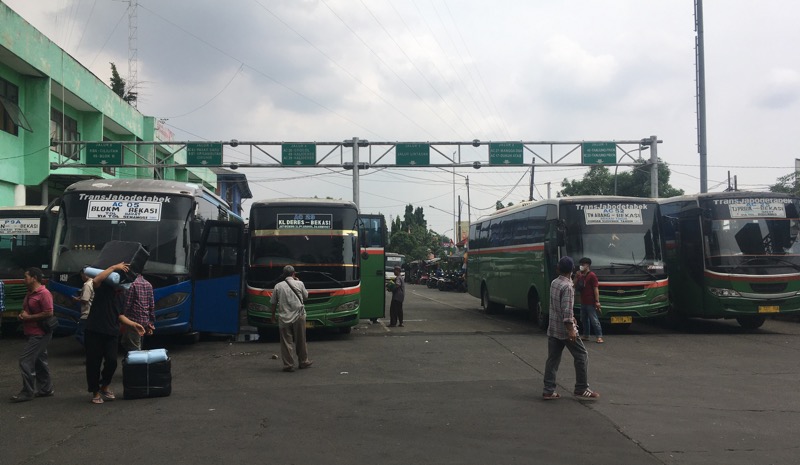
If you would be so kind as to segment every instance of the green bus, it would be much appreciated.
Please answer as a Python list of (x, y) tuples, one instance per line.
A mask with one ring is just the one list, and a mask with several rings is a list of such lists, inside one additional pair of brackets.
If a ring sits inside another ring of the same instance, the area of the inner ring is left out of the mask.
[(16, 206), (12, 207), (0, 207), (0, 279), (4, 283), (5, 309), (2, 313), (2, 333), (14, 333), (18, 327), (18, 315), (22, 311), (23, 301), (27, 291), (24, 281), (24, 272), (26, 268), (35, 267), (42, 269), (47, 278), (50, 274), (50, 263), (51, 235), (46, 231), (56, 223), (47, 220), (46, 206)]
[(526, 309), (541, 328), (547, 328), (549, 313), (549, 289), (551, 281), (557, 276), (556, 265), (561, 256), (570, 256), (576, 261), (585, 256), (592, 259), (592, 269), (598, 277), (603, 312), (599, 319), (606, 323), (628, 325), (635, 319), (664, 316), (668, 309), (668, 280), (664, 267), (657, 200), (652, 199), (609, 196), (578, 196), (522, 203), (498, 211), (470, 224), (467, 282), (470, 294), (479, 298), (487, 312), (496, 312), (507, 306)]
[(348, 201), (325, 199), (304, 199), (292, 198), (253, 202), (249, 218), (248, 257), (246, 272), (246, 308), (249, 325), (257, 327), (260, 335), (278, 327), (272, 320), (269, 302), (275, 285), (281, 277), (284, 266), (292, 264), (310, 294), (306, 302), (307, 328), (336, 328), (343, 333), (349, 333), (359, 320), (360, 292), (359, 213), (355, 204)]
[(672, 289), (670, 317), (674, 324), (691, 317), (714, 319), (736, 319), (743, 328), (758, 329), (768, 316), (800, 313), (800, 242), (797, 237), (800, 230), (800, 198), (788, 194), (734, 191), (730, 192), (698, 194), (662, 199), (660, 205), (666, 247), (666, 260)]
[(360, 319), (368, 319), (374, 323), (385, 316), (385, 308), (386, 292), (384, 279), (386, 234), (385, 219), (382, 214), (360, 214), (360, 223), (359, 240), (361, 252), (361, 282), (360, 286), (361, 298), (359, 313)]

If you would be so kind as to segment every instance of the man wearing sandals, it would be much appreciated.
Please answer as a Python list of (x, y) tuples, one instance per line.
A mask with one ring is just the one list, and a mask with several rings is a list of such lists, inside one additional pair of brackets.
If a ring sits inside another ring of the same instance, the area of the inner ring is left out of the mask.
[(573, 283), (571, 279), (574, 263), (570, 257), (564, 256), (558, 263), (559, 276), (551, 282), (550, 289), (549, 325), (547, 330), (548, 340), (548, 356), (545, 368), (543, 398), (547, 400), (557, 399), (561, 397), (556, 391), (556, 377), (564, 347), (568, 349), (573, 357), (576, 374), (576, 381), (574, 391), (575, 397), (584, 400), (594, 400), (599, 398), (599, 394), (589, 389), (588, 380), (588, 353), (583, 343), (578, 336), (577, 324), (573, 314), (574, 296)]
[(119, 263), (104, 270), (92, 279), (95, 292), (91, 310), (87, 319), (85, 334), (86, 376), (89, 392), (93, 393), (92, 403), (101, 404), (105, 401), (115, 400), (115, 396), (109, 387), (117, 367), (117, 360), (118, 340), (121, 322), (142, 336), (146, 331), (141, 324), (131, 321), (122, 312), (124, 294), (123, 290), (104, 283), (106, 279), (112, 272), (119, 271), (128, 272), (128, 265), (124, 263)]
[(294, 372), (293, 344), (298, 358), (299, 368), (304, 369), (310, 367), (313, 362), (308, 359), (306, 336), (306, 311), (303, 303), (308, 297), (308, 292), (303, 284), (296, 276), (295, 269), (290, 265), (286, 265), (283, 270), (281, 281), (276, 284), (270, 300), (271, 310), (271, 321), (275, 323), (277, 307), (283, 367), (283, 372)]

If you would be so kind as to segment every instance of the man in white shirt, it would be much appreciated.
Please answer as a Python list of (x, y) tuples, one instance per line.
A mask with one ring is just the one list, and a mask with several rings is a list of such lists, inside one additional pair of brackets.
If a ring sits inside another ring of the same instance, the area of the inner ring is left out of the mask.
[(299, 368), (303, 369), (311, 366), (313, 362), (308, 359), (306, 339), (306, 314), (303, 302), (308, 298), (308, 292), (303, 284), (296, 276), (295, 270), (290, 264), (284, 267), (281, 281), (276, 284), (270, 300), (271, 310), (272, 310), (271, 321), (275, 323), (276, 307), (278, 311), (282, 361), (284, 366), (283, 371), (288, 372), (294, 371), (294, 358), (292, 353), (293, 345), (299, 359)]

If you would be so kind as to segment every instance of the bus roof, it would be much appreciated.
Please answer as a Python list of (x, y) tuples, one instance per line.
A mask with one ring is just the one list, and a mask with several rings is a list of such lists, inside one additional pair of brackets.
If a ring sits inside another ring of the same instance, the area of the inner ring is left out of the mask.
[(784, 193), (745, 191), (731, 191), (729, 192), (700, 193), (659, 199), (659, 203), (663, 204), (672, 202), (691, 201), (698, 201), (718, 199), (751, 198), (797, 198), (797, 196), (792, 194)]
[(657, 199), (640, 197), (618, 196), (574, 196), (549, 199), (545, 199), (537, 201), (524, 201), (517, 204), (496, 211), (488, 215), (482, 216), (471, 224), (479, 223), (493, 218), (500, 217), (525, 209), (543, 205), (552, 205), (557, 206), (560, 204), (569, 204), (593, 202), (636, 203), (657, 203)]
[(345, 207), (357, 209), (357, 208), (354, 202), (342, 200), (334, 199), (308, 198), (280, 198), (276, 199), (260, 200), (251, 203), (251, 209), (259, 207), (273, 207), (278, 206), (282, 207), (301, 206), (314, 206)]
[(199, 197), (205, 195), (214, 199), (230, 210), (229, 203), (211, 191), (198, 184), (173, 180), (127, 179), (89, 179), (74, 183), (65, 189), (65, 193), (78, 191), (85, 192), (112, 192), (116, 191), (147, 194), (167, 194)]
[(14, 212), (35, 214), (42, 213), (46, 209), (46, 205), (27, 205), (23, 206), (6, 206), (0, 207), (0, 215), (8, 213), (16, 213)]

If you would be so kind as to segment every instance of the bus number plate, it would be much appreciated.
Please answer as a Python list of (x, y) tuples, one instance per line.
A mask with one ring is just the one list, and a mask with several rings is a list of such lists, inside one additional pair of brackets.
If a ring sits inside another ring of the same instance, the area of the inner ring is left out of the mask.
[(779, 313), (781, 307), (777, 306), (759, 306), (758, 308), (758, 312), (761, 313)]
[(627, 324), (632, 323), (632, 316), (612, 316), (609, 321), (613, 324)]

